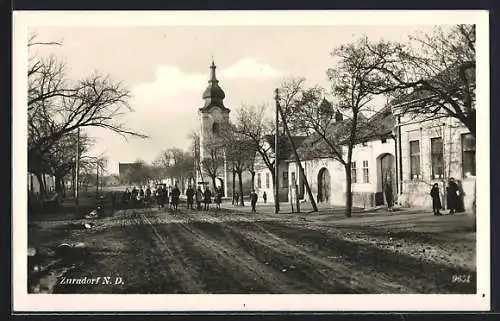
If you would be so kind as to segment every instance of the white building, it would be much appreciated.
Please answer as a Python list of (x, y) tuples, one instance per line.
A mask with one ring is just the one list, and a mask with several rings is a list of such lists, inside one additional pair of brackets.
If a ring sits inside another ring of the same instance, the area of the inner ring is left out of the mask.
[[(397, 194), (396, 160), (396, 145), (392, 133), (394, 121), (390, 108), (386, 107), (377, 113), (368, 120), (371, 129), (370, 133), (358, 138), (359, 143), (354, 146), (351, 167), (353, 206), (358, 207), (372, 207), (385, 204), (383, 189), (386, 181), (392, 182), (394, 198)], [(307, 152), (315, 138), (310, 137), (297, 149), (302, 160), (302, 164), (312, 192), (318, 203), (324, 203), (341, 206), (345, 205), (346, 175), (344, 165), (326, 153), (308, 157)], [(296, 181), (298, 186), (298, 197), (307, 201), (308, 197), (305, 190), (304, 183), (299, 174), (299, 167), (294, 158), (290, 156), (288, 169), (291, 182)], [(343, 146), (344, 154), (347, 154), (347, 146)]]
[(392, 109), (397, 118), (396, 131), (398, 138), (398, 151), (401, 155), (400, 187), (401, 193), (400, 201), (402, 206), (417, 206), (432, 207), (432, 201), (429, 195), (432, 185), (438, 182), (441, 195), (441, 203), (446, 209), (446, 187), (449, 179), (454, 178), (461, 191), (461, 204), (465, 210), (472, 210), (475, 194), (476, 171), (475, 152), (475, 138), (464, 125), (454, 118), (448, 117), (437, 117), (433, 119), (423, 116), (415, 118), (399, 113), (401, 109), (396, 106)]

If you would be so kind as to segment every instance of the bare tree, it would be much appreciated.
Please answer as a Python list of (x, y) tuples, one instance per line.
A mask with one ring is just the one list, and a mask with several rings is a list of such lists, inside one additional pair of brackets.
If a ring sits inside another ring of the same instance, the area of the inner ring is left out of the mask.
[[(338, 60), (334, 68), (330, 68), (327, 73), (331, 83), (332, 94), (337, 104), (337, 113), (331, 107), (322, 103), (325, 93), (323, 89), (319, 87), (304, 88), (294, 103), (290, 104), (289, 113), (291, 118), (289, 120), (313, 135), (308, 151), (313, 156), (328, 156), (340, 162), (344, 167), (346, 179), (345, 203), (345, 216), (349, 218), (352, 214), (352, 184), (351, 169), (353, 148), (375, 128), (370, 127), (362, 112), (372, 110), (371, 102), (374, 96), (373, 89), (378, 79), (373, 73), (374, 68), (383, 62), (383, 58), (371, 56), (365, 46), (365, 42), (362, 40), (357, 42), (340, 46), (330, 54)], [(298, 88), (303, 87), (304, 79), (295, 80), (295, 84)], [(339, 112), (343, 116), (341, 121), (338, 116)]]
[[(221, 129), (224, 133), (223, 142), (226, 152), (226, 156), (233, 169), (233, 190), (234, 192), (235, 179), (234, 175), (238, 177), (238, 186), (240, 195), (244, 195), (243, 186), (243, 181), (242, 176), (244, 171), (251, 168), (254, 176), (256, 171), (253, 171), (253, 165), (255, 153), (256, 151), (253, 142), (241, 134), (237, 133), (237, 129), (234, 125), (229, 124)], [(244, 207), (244, 198), (240, 196), (240, 205)]]
[[(28, 154), (29, 168), (34, 171), (37, 176), (44, 170), (42, 161), (58, 141), (79, 128), (92, 127), (98, 127), (110, 130), (125, 137), (131, 135), (145, 138), (146, 136), (133, 131), (129, 129), (119, 121), (123, 114), (132, 110), (128, 103), (130, 96), (129, 91), (121, 84), (112, 80), (106, 76), (94, 74), (82, 80), (72, 81), (66, 77), (64, 64), (52, 56), (47, 58), (38, 56), (35, 54), (30, 57), (28, 71)], [(36, 41), (36, 36), (32, 36), (27, 48), (32, 48), (37, 45), (43, 45), (60, 44), (55, 42)]]
[[(295, 81), (293, 80), (283, 82), (281, 89), (276, 92), (279, 111), (281, 117), (284, 130), (289, 140), (296, 163), (298, 165), (301, 178), (304, 183), (314, 212), (318, 211), (317, 205), (312, 192), (300, 158), (293, 138), (290, 131), (286, 115), (291, 113), (287, 111), (293, 110), (293, 106), (298, 102), (302, 88), (302, 80)], [(296, 127), (300, 127), (300, 124), (296, 124)]]
[(214, 139), (210, 139), (204, 142), (204, 153), (201, 163), (203, 172), (209, 176), (212, 182), (213, 188), (215, 191), (216, 187), (216, 180), (219, 175), (222, 168), (224, 164), (224, 147), (220, 141)]
[(365, 38), (361, 41), (365, 47), (365, 53), (381, 62), (375, 66), (366, 65), (364, 69), (377, 76), (378, 85), (370, 91), (377, 94), (390, 94), (399, 98), (394, 103), (402, 108), (401, 112), (417, 115), (425, 115), (435, 117), (449, 116), (458, 119), (475, 137), (476, 129), (475, 88), (476, 52), (476, 30), (475, 25), (455, 25), (451, 27), (437, 27), (432, 34), (421, 34), (410, 36), (410, 42), (406, 44), (382, 41), (375, 43), (371, 43)]
[[(252, 144), (254, 149), (260, 157), (262, 161), (269, 170), (271, 174), (273, 185), (276, 184), (274, 175), (275, 163), (276, 158), (278, 155), (266, 141), (266, 136), (274, 135), (274, 128), (270, 120), (265, 117), (265, 105), (259, 106), (243, 106), (238, 110), (235, 128), (236, 132), (243, 136)], [(275, 204), (279, 204), (279, 196), (275, 194)], [(255, 172), (252, 166), (252, 168), (253, 174)], [(252, 184), (254, 183), (252, 178)]]

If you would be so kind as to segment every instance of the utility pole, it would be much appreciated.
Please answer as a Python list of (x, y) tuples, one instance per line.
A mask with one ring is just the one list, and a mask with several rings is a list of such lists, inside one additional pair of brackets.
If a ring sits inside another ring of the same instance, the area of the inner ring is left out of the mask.
[(96, 197), (98, 197), (99, 193), (99, 159), (97, 159), (96, 164)]
[(76, 212), (78, 215), (79, 211), (79, 197), (78, 193), (79, 185), (79, 172), (80, 152), (80, 129), (78, 126), (77, 131), (77, 140), (76, 149), (75, 170), (75, 179), (74, 183), (75, 183), (74, 188), (75, 206)]
[(275, 196), (275, 213), (279, 213), (280, 208), (279, 205), (279, 145), (279, 99), (278, 90), (276, 87), (275, 92), (276, 109), (275, 112), (275, 127), (276, 125), (275, 132), (275, 163), (274, 161), (275, 171), (274, 175), (275, 177), (275, 192), (274, 190)]

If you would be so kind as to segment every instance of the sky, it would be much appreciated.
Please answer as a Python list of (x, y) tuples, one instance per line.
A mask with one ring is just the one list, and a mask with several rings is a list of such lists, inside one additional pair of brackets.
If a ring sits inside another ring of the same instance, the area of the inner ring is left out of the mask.
[(100, 129), (86, 129), (87, 134), (96, 138), (96, 144), (90, 155), (104, 154), (108, 159), (108, 173), (118, 173), (118, 162), (132, 162), (140, 159), (150, 163), (165, 149), (175, 147), (187, 150), (190, 143), (189, 134), (198, 127), (198, 108), (203, 106), (202, 94), (208, 83), (211, 61), (216, 62), (218, 83), (226, 93), (225, 106), (230, 108), (232, 118), (242, 105), (257, 105), (266, 104), (272, 111), (274, 90), (288, 77), (305, 77), (309, 85), (320, 85), (328, 89), (326, 70), (333, 65), (334, 60), (330, 54), (335, 47), (354, 41), (365, 34), (373, 41), (380, 39), (406, 41), (409, 35), (418, 32), (430, 32), (433, 26), (221, 26), (72, 27), (32, 27), (29, 32), (36, 32), (40, 41), (62, 41), (63, 45), (37, 50), (38, 55), (55, 55), (66, 63), (68, 78), (78, 79), (96, 72), (108, 75), (114, 80), (122, 82), (132, 95), (130, 103), (134, 111), (123, 117), (129, 129), (148, 135), (148, 139), (130, 138), (126, 140), (120, 135)]

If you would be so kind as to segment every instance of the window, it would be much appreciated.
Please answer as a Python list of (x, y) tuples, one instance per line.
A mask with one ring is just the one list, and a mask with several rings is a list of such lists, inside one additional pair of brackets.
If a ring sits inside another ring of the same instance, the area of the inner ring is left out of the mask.
[(295, 172), (292, 172), (291, 175), (291, 182), (296, 184), (297, 183), (296, 180)]
[(356, 162), (351, 162), (351, 181), (352, 183), (356, 183), (357, 181), (357, 177)]
[(472, 134), (468, 133), (468, 134), (461, 134), (462, 158), (462, 167), (463, 177), (476, 176), (476, 165), (475, 152), (476, 148), (475, 138)]
[(410, 175), (410, 179), (416, 179), (420, 178), (420, 149), (419, 142), (420, 141), (416, 140), (414, 141), (410, 141), (410, 171), (411, 169)]
[(363, 161), (363, 183), (369, 183), (369, 174), (368, 161)]
[(368, 145), (367, 142), (362, 142), (362, 146), (365, 147)]
[(284, 188), (288, 188), (288, 183), (289, 185), (288, 178), (288, 172), (283, 172), (282, 177), (283, 178), (282, 181), (283, 181), (282, 186)]
[(269, 188), (270, 186), (270, 178), (269, 173), (266, 173), (266, 188)]
[(383, 144), (387, 143), (387, 138), (382, 138), (381, 141), (382, 145)]
[(261, 182), (262, 184), (261, 179), (261, 173), (258, 173), (257, 176), (257, 188), (259, 188), (260, 190), (261, 186)]
[(443, 148), (443, 142), (441, 137), (436, 138), (431, 138), (431, 167), (432, 175), (431, 179), (436, 179), (443, 178), (444, 171)]

